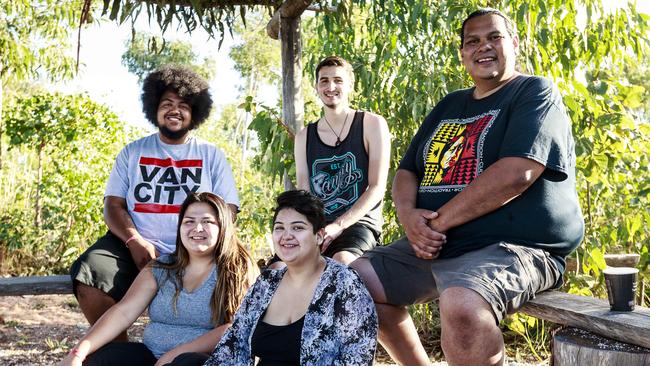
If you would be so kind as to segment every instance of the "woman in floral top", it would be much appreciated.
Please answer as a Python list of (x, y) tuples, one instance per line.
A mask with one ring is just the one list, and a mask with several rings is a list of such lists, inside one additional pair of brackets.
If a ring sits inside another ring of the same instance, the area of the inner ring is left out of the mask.
[(324, 216), (322, 202), (306, 191), (287, 191), (278, 196), (273, 223), (273, 242), (276, 253), (285, 264), (285, 268), (265, 271), (248, 292), (235, 316), (234, 324), (224, 335), (205, 366), (240, 366), (253, 365), (255, 358), (259, 359), (258, 366), (299, 365), (372, 365), (376, 348), (377, 318), (374, 304), (362, 281), (355, 272), (347, 267), (321, 255), (320, 246), (323, 240)]

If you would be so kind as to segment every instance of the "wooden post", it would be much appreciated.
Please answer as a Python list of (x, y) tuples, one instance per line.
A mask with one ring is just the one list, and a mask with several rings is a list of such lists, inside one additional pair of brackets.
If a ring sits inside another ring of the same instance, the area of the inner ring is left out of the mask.
[[(302, 76), (301, 55), (300, 22), (300, 15), (292, 17), (280, 16), (280, 32), (282, 63), (282, 69), (283, 79), (282, 84), (283, 118), (284, 122), (289, 129), (295, 134), (303, 127), (304, 113), (304, 104), (301, 87)], [(286, 189), (292, 189), (293, 185), (290, 179), (285, 175), (284, 183)]]
[(650, 350), (648, 349), (620, 342), (599, 336), (584, 330), (573, 328), (566, 328), (558, 331), (553, 335), (552, 360), (552, 366), (573, 366), (578, 365), (601, 366), (645, 366), (650, 364)]

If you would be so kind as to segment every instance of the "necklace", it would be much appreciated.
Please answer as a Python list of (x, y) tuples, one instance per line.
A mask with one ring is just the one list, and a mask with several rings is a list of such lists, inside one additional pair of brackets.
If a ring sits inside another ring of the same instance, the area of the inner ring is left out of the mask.
[(330, 123), (327, 119), (325, 115), (323, 115), (323, 118), (330, 129), (335, 135), (337, 138), (335, 144), (336, 148), (337, 147), (341, 144), (341, 140), (340, 137), (347, 123), (348, 118), (349, 116), (349, 112), (346, 112), (346, 116), (343, 124), (338, 134), (336, 132), (333, 128)]

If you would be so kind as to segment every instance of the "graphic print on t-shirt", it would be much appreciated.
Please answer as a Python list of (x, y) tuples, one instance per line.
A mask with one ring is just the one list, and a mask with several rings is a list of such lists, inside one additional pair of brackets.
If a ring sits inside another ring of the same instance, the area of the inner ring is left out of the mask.
[(424, 174), (420, 184), (420, 191), (431, 192), (457, 190), (461, 190), (475, 178), (482, 170), (482, 154), (485, 137), (500, 110), (492, 110), (488, 112), (474, 117), (441, 121), (424, 148)]
[(141, 157), (139, 161), (140, 182), (135, 186), (134, 191), (135, 204), (134, 211), (144, 213), (179, 213), (181, 204), (189, 192), (197, 192), (200, 187), (202, 170), (202, 160), (181, 160), (175, 161), (170, 158), (164, 159), (145, 157)]
[(334, 156), (330, 158), (322, 159), (316, 159), (312, 165), (313, 176), (311, 178), (311, 182), (312, 192), (322, 200), (325, 206), (325, 213), (328, 215), (352, 205), (358, 198), (360, 194), (357, 185), (363, 180), (363, 172), (357, 168), (356, 159), (353, 153), (349, 152), (341, 156)]

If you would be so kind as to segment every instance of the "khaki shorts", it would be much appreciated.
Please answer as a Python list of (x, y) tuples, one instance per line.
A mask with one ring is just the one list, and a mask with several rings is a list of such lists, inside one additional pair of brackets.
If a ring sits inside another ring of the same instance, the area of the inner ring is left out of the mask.
[(514, 312), (537, 293), (561, 285), (562, 279), (562, 268), (554, 258), (546, 251), (503, 242), (496, 243), (454, 258), (427, 260), (416, 257), (412, 248), (406, 238), (402, 238), (388, 246), (378, 247), (362, 255), (369, 260), (380, 280), (390, 304), (402, 306), (429, 302), (438, 298), (445, 289), (452, 287), (460, 287), (473, 290), (483, 297), (491, 306), (498, 323), (505, 315)]

